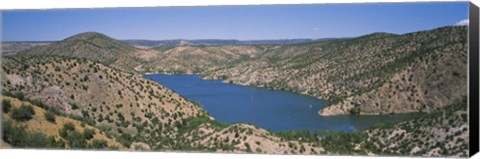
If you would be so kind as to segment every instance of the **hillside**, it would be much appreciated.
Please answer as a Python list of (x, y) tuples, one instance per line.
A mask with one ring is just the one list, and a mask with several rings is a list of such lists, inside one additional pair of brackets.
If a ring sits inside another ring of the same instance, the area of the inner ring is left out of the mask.
[[(173, 151), (178, 150), (231, 152), (252, 152), (256, 151), (266, 153), (319, 153), (323, 150), (318, 144), (308, 143), (302, 143), (298, 141), (285, 141), (273, 134), (263, 129), (246, 124), (227, 125), (214, 120), (200, 107), (161, 85), (137, 75), (110, 68), (102, 64), (83, 59), (54, 56), (15, 55), (4, 57), (2, 64), (2, 76), (3, 92), (10, 96), (31, 100), (45, 107), (73, 117), (87, 124), (109, 133), (123, 146), (132, 149), (157, 150)], [(307, 146), (309, 150), (299, 149)], [(291, 147), (286, 146), (288, 143)]]
[(174, 47), (162, 46), (153, 48), (155, 50), (159, 52), (159, 56), (151, 59), (151, 61), (143, 66), (146, 72), (175, 73), (185, 73), (189, 74), (194, 73), (200, 73), (209, 70), (217, 70), (229, 65), (240, 63), (240, 62), (254, 57), (260, 52), (262, 52), (268, 48), (268, 46), (184, 46)]
[[(341, 39), (348, 39), (346, 38), (324, 38), (320, 39), (294, 39), (272, 40), (236, 40), (214, 39), (208, 39), (188, 40), (184, 39), (174, 40), (146, 40), (142, 39), (134, 40), (119, 40), (119, 41), (138, 48), (143, 49), (148, 49), (158, 47), (165, 47), (188, 46), (213, 46), (236, 45), (270, 45), (303, 43), (308, 42), (321, 41), (325, 41)], [(57, 41), (16, 41), (14, 42), (2, 42), (2, 51), (6, 54), (12, 54), (38, 46), (48, 45)]]
[(21, 51), (25, 50), (39, 46), (42, 46), (47, 45), (51, 43), (50, 41), (47, 41), (43, 42), (2, 42), (1, 45), (2, 55), (15, 54)]
[[(466, 85), (466, 39), (467, 27), (455, 26), (400, 35), (384, 33), (377, 33), (349, 39), (340, 39), (297, 44), (281, 45), (204, 46), (161, 46), (148, 50), (137, 49), (100, 34), (96, 33), (85, 33), (76, 35), (54, 44), (24, 51), (20, 54), (45, 54), (92, 59), (108, 66), (130, 72), (183, 73), (199, 73), (206, 79), (221, 79), (231, 83), (291, 91), (333, 101), (331, 106), (318, 112), (325, 116), (347, 114), (385, 114), (415, 112), (428, 112), (458, 102), (465, 93)], [(90, 51), (93, 47), (98, 51)], [(58, 50), (49, 52), (44, 50)]]
[[(83, 33), (49, 45), (31, 48), (14, 55), (3, 56), (1, 71), (3, 98), (12, 102), (18, 108), (22, 102), (33, 107), (35, 114), (33, 118), (26, 121), (13, 121), (11, 112), (2, 114), (2, 119), (16, 131), (23, 129), (52, 143), (50, 147), (67, 148), (57, 145), (71, 133), (61, 135), (60, 131), (67, 121), (73, 123), (76, 137), (82, 136), (83, 126), (98, 132), (96, 139), (106, 139), (107, 147), (134, 150), (191, 151), (226, 152), (244, 153), (249, 152), (285, 154), (338, 154), (387, 155), (462, 156), (468, 155), (468, 129), (465, 99), (466, 93), (467, 27), (445, 27), (436, 29), (400, 35), (384, 33), (376, 33), (355, 38), (283, 45), (199, 46), (162, 46), (144, 50), (133, 47), (98, 33)], [(413, 112), (429, 112), (426, 116), (399, 123), (387, 123), (368, 130), (349, 133), (324, 131), (320, 132), (291, 131), (274, 133), (250, 124), (242, 123), (228, 125), (215, 120), (200, 106), (158, 83), (142, 78), (140, 72), (183, 73), (200, 73), (204, 79), (220, 79), (231, 83), (291, 91), (333, 101), (330, 106), (320, 111), (320, 115), (358, 114), (362, 115)], [(46, 122), (45, 111), (56, 112), (58, 123)], [(32, 147), (24, 144), (17, 145), (16, 141), (3, 136), (3, 142), (12, 147)], [(45, 134), (35, 134), (35, 130), (43, 130)], [(320, 134), (326, 135), (320, 139), (316, 137)], [(47, 136), (54, 136), (55, 142)], [(50, 132), (41, 128), (55, 130)]]
[(84, 58), (101, 63), (114, 68), (129, 72), (134, 72), (136, 67), (140, 66), (145, 61), (145, 57), (152, 56), (152, 52), (150, 52), (136, 48), (102, 34), (94, 32), (87, 32), (72, 36), (61, 41), (50, 44), (21, 51), (17, 54), (24, 55), (51, 55), (80, 58)]
[[(3, 58), (3, 89), (9, 92), (20, 92), (29, 98), (39, 100), (46, 104), (56, 108), (65, 113), (83, 117), (88, 123), (98, 126), (107, 131), (121, 135), (126, 134), (134, 135), (138, 133), (138, 129), (141, 129), (149, 123), (153, 118), (157, 118), (155, 124), (160, 124), (169, 125), (182, 119), (195, 116), (201, 109), (194, 105), (170, 90), (160, 85), (145, 79), (137, 75), (127, 73), (112, 69), (104, 65), (86, 60), (82, 60), (62, 57), (50, 56), (13, 56)], [(31, 62), (26, 64), (24, 61)]]
[(336, 39), (337, 38), (326, 38), (324, 39), (298, 39), (264, 40), (244, 40), (214, 39), (210, 39), (188, 40), (184, 39), (172, 40), (121, 40), (124, 42), (131, 45), (143, 48), (152, 48), (162, 46), (213, 46), (236, 45), (255, 45), (278, 44), (288, 44), (301, 43), (317, 41), (324, 41)]
[[(100, 149), (118, 149), (123, 150), (126, 148), (110, 137), (103, 131), (72, 118), (64, 116), (59, 113), (55, 114), (52, 110), (48, 111), (41, 107), (36, 105), (32, 105), (29, 101), (22, 101), (16, 98), (12, 98), (4, 95), (2, 101), (4, 107), (2, 117), (3, 134), (2, 143), (4, 139), (10, 146), (17, 147), (44, 148), (65, 148), (80, 149), (91, 148)], [(31, 118), (26, 121), (21, 120), (13, 116), (13, 112), (24, 106), (32, 106), (34, 114)], [(73, 125), (74, 132), (66, 135), (62, 135), (62, 129), (69, 124)], [(48, 113), (54, 114), (52, 118), (48, 118), (46, 117)], [(81, 135), (73, 136), (77, 134)]]
[[(462, 96), (466, 95), (467, 31), (467, 27), (445, 27), (436, 29), (400, 35), (381, 33), (376, 33), (355, 38), (320, 42), (284, 45), (274, 45), (236, 46), (243, 49), (239, 52), (225, 51), (233, 46), (199, 48), (181, 47), (170, 48), (166, 51), (170, 56), (160, 60), (152, 66), (146, 64), (146, 70), (153, 72), (190, 72), (199, 73), (206, 79), (222, 79), (226, 82), (290, 91), (308, 95), (323, 99), (328, 99), (332, 101), (331, 106), (319, 112), (320, 115), (363, 114), (382, 114), (416, 112), (428, 112), (460, 101)], [(231, 52), (236, 56), (221, 56)], [(241, 53), (247, 53), (251, 56), (241, 56)]]
[[(441, 110), (437, 110), (425, 116), (411, 120), (395, 124), (387, 123), (379, 125), (375, 128), (361, 132), (363, 138), (356, 141), (354, 135), (347, 135), (343, 139), (354, 141), (353, 145), (358, 145), (358, 147), (350, 149), (344, 149), (343, 152), (347, 151), (364, 150), (364, 153), (383, 155), (396, 156), (400, 155), (440, 157), (441, 156), (464, 157), (468, 156), (469, 152), (468, 148), (469, 144), (469, 131), (467, 105), (466, 100), (462, 100), (461, 102), (450, 105)], [(335, 138), (342, 135), (325, 136), (325, 141), (321, 142), (324, 145), (330, 145), (334, 143), (342, 143)], [(333, 150), (330, 148), (338, 148), (335, 146), (330, 147), (325, 147), (326, 151)]]

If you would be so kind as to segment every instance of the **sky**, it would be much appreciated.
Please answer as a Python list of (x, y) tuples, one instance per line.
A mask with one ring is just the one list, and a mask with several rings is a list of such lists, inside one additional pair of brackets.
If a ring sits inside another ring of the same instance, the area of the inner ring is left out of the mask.
[(144, 39), (155, 40), (178, 39), (228, 39), (249, 40), (272, 39), (286, 39), (307, 38), (311, 39), (349, 37), (354, 37), (377, 32), (385, 32), (399, 34), (432, 29), (445, 26), (460, 25), (468, 24), (468, 2), (443, 2), (439, 3), (424, 2), (420, 3), (379, 3), (357, 4), (273, 5), (247, 6), (214, 6), (180, 7), (132, 8), (65, 9), (45, 10), (14, 10), (2, 11), (2, 41), (55, 41), (64, 39), (75, 34), (91, 31), (99, 32), (116, 39)]

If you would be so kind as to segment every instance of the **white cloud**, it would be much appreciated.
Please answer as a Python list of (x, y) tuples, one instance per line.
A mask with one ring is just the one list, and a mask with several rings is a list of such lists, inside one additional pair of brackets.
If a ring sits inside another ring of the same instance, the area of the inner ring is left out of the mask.
[(318, 31), (319, 29), (319, 27), (317, 27), (313, 28), (314, 31)]
[(455, 24), (455, 25), (460, 26), (469, 25), (469, 19), (465, 19), (460, 21), (456, 23)]

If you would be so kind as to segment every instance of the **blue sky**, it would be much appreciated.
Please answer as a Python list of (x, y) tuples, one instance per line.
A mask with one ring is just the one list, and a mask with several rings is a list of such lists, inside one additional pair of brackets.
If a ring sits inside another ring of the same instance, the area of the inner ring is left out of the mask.
[(275, 5), (253, 6), (220, 6), (198, 7), (173, 7), (139, 8), (82, 9), (44, 10), (20, 10), (2, 11), (2, 41), (24, 41), (61, 40), (78, 33), (90, 31), (100, 32), (117, 39), (148, 39), (153, 40), (176, 39), (235, 39), (244, 40), (277, 39), (346, 37), (353, 37), (376, 32), (385, 32), (401, 34), (452, 25), (460, 21), (468, 18), (468, 2), (445, 2), (441, 3), (380, 3), (358, 4), (327, 4), (305, 5)]

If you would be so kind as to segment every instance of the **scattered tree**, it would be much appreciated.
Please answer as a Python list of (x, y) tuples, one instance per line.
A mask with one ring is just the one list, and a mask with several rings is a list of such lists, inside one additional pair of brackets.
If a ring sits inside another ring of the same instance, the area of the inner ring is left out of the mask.
[(52, 112), (50, 111), (46, 111), (44, 115), (45, 115), (46, 120), (50, 122), (55, 123), (56, 117), (56, 115)]
[(32, 106), (28, 105), (22, 105), (18, 108), (14, 108), (11, 113), (11, 117), (14, 119), (18, 121), (27, 121), (33, 118), (33, 115), (35, 115), (35, 112)]
[(3, 113), (9, 113), (12, 107), (10, 100), (3, 100), (2, 103), (2, 107)]

